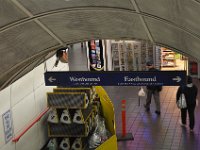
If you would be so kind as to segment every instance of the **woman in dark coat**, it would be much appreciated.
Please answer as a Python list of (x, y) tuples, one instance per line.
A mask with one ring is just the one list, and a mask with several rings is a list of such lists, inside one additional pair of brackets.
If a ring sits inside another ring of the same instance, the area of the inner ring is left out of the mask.
[(192, 82), (192, 78), (189, 76), (187, 76), (187, 84), (185, 86), (179, 87), (176, 95), (176, 100), (177, 102), (180, 96), (182, 92), (183, 93), (184, 93), (186, 101), (187, 107), (188, 108), (181, 109), (181, 120), (180, 122), (181, 126), (185, 126), (186, 124), (187, 113), (188, 111), (189, 119), (189, 123), (190, 131), (194, 131), (193, 130), (195, 123), (195, 118), (194, 113), (196, 105), (197, 92), (198, 92), (197, 88)]

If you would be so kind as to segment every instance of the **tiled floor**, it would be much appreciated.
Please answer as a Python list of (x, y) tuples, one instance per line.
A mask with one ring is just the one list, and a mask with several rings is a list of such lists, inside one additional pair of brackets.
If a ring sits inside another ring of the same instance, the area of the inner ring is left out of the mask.
[[(115, 110), (116, 122), (116, 129), (117, 133), (121, 133), (121, 100), (125, 99), (127, 104), (126, 105), (127, 114), (126, 112), (127, 120), (126, 118), (127, 128), (127, 132), (132, 134), (135, 140), (123, 142), (118, 142), (118, 149), (121, 150), (200, 150), (200, 101), (199, 101), (199, 105), (196, 109), (195, 113), (196, 123), (194, 133), (190, 133), (188, 127), (184, 128), (179, 125), (180, 115), (180, 110), (176, 107), (175, 98), (177, 87), (167, 86), (169, 87), (164, 87), (160, 95), (161, 101), (161, 115), (157, 116), (154, 112), (155, 111), (154, 100), (152, 100), (151, 109), (150, 113), (145, 112), (143, 105), (146, 99), (142, 97), (140, 106), (139, 106), (137, 94), (138, 92), (138, 87), (104, 87), (113, 102)], [(77, 57), (75, 61), (71, 61), (70, 68), (73, 68), (75, 70), (79, 70), (81, 66), (83, 68), (80, 70), (87, 70), (87, 64), (87, 60), (82, 60), (77, 62)], [(196, 80), (195, 82), (199, 88), (198, 99), (200, 100), (200, 81)], [(77, 44), (73, 49), (81, 49), (80, 44)], [(85, 57), (85, 54), (82, 54), (78, 57)]]
[[(116, 129), (117, 133), (121, 133), (121, 100), (125, 99), (127, 104), (126, 105), (126, 120), (127, 126), (126, 128), (128, 133), (132, 133), (134, 140), (126, 141), (122, 141), (118, 142), (118, 149), (121, 150), (200, 150), (200, 117), (199, 119), (200, 113), (200, 106), (197, 107), (195, 111), (196, 124), (195, 125), (194, 133), (190, 133), (188, 125), (186, 128), (180, 126), (179, 122), (180, 118), (180, 110), (176, 107), (175, 98), (177, 87), (169, 86), (165, 86), (160, 94), (161, 102), (161, 114), (162, 115), (158, 116), (154, 113), (155, 109), (155, 104), (153, 98), (152, 100), (151, 109), (149, 113), (145, 112), (143, 105), (145, 101), (145, 97), (140, 100), (140, 107), (139, 104), (137, 95), (138, 87), (104, 87), (108, 94), (112, 100), (114, 105), (116, 118)], [(199, 81), (197, 81), (198, 86), (200, 87)]]

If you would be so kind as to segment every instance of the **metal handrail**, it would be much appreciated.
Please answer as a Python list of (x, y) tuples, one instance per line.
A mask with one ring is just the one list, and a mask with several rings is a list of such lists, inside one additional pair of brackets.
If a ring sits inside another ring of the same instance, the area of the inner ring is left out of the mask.
[(32, 123), (25, 128), (20, 134), (12, 139), (13, 142), (18, 142), (21, 137), (36, 123), (45, 115), (50, 108), (48, 106), (44, 111), (39, 114), (37, 118), (34, 119)]

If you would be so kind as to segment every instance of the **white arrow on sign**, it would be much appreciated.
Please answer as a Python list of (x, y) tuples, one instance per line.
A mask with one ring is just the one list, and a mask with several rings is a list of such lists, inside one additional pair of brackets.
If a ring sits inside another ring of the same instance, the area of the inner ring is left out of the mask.
[(48, 82), (52, 82), (56, 80), (56, 78), (53, 78), (51, 75), (51, 78), (50, 76), (48, 80), (50, 81)]
[(180, 82), (182, 79), (178, 76), (175, 77), (177, 78), (173, 78), (171, 79), (177, 82)]

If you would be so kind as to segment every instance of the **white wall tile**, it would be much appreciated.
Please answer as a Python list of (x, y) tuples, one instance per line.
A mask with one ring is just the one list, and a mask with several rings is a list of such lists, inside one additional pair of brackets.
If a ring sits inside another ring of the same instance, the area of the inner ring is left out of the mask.
[(64, 71), (69, 71), (69, 64), (67, 63), (63, 63), (61, 69), (59, 70)]
[(55, 71), (61, 71), (61, 68), (59, 64), (57, 67), (53, 67), (51, 71), (57, 72)]
[(59, 63), (57, 67), (58, 67), (60, 71), (68, 71), (69, 69), (69, 64), (67, 63), (62, 63), (60, 60)]
[(9, 142), (5, 145), (2, 147), (0, 147), (0, 150), (15, 150), (15, 143), (11, 141)]
[[(0, 141), (0, 147), (2, 147), (5, 143), (5, 139), (4, 130), (2, 117), (0, 119), (0, 138), (1, 136)], [(2, 116), (2, 114), (0, 115)]]
[(19, 140), (16, 144), (16, 150), (39, 150), (39, 144), (38, 146), (39, 141), (38, 134), (38, 127), (36, 123), (33, 127), (32, 125), (32, 129), (31, 127)]
[(46, 65), (47, 71), (68, 71), (69, 70), (69, 66), (68, 63), (65, 63), (59, 62), (57, 67), (53, 66), (55, 65), (56, 57), (57, 56), (53, 56), (46, 61)]
[(39, 145), (39, 149), (40, 149), (47, 143), (48, 139), (48, 133), (47, 124), (47, 120), (48, 114), (46, 114), (46, 115), (42, 117), (40, 121), (38, 123), (39, 137), (38, 136), (39, 140), (39, 144), (37, 145)]
[(2, 114), (9, 109), (10, 109), (10, 86), (6, 88), (1, 91), (0, 92), (0, 114)]
[(4, 89), (5, 90), (0, 91), (0, 147), (1, 147), (5, 144), (4, 131), (2, 116), (2, 115), (10, 109), (10, 86)]
[(35, 94), (36, 108), (36, 114), (38, 114), (42, 112), (42, 110), (43, 112), (46, 107), (47, 109), (47, 103), (46, 88), (44, 84), (40, 86), (40, 87), (35, 90)]
[(15, 82), (11, 85), (11, 103), (12, 107), (15, 105), (21, 100), (28, 95), (33, 92), (33, 71), (30, 72)]
[(69, 63), (65, 63), (59, 62), (58, 66), (60, 69), (61, 71), (62, 69), (62, 68), (66, 66), (66, 64), (67, 64)]
[(54, 67), (55, 62), (56, 60), (56, 56), (52, 56), (54, 57), (49, 58), (46, 62), (47, 71), (52, 71), (50, 70), (55, 69), (59, 67)]
[(44, 83), (44, 63), (43, 63), (37, 67), (33, 70), (34, 82), (34, 89), (38, 88), (40, 86)]
[(14, 132), (15, 134), (19, 134), (19, 131), (23, 130), (28, 123), (36, 117), (36, 111), (35, 106), (34, 93), (31, 93), (12, 108), (13, 116)]
[(53, 92), (53, 88), (56, 88), (58, 86), (45, 86), (45, 92)]

